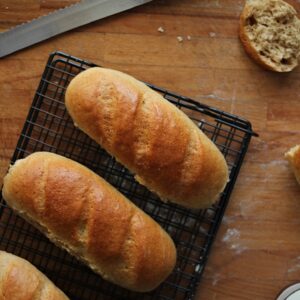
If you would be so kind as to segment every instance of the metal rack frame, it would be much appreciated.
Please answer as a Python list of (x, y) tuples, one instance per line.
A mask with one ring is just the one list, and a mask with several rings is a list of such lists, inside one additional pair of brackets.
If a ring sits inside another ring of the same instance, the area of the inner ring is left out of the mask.
[(65, 156), (81, 163), (100, 175), (113, 185), (153, 218), (171, 235), (177, 247), (178, 257), (176, 266), (171, 276), (153, 292), (143, 294), (131, 292), (104, 281), (98, 276), (64, 251), (59, 249), (33, 227), (15, 214), (6, 204), (4, 200), (0, 200), (0, 249), (13, 253), (29, 260), (43, 272), (73, 300), (112, 299), (192, 299), (194, 295), (201, 276), (214, 239), (220, 224), (245, 155), (252, 136), (255, 135), (249, 122), (241, 118), (149, 84), (151, 88), (160, 93), (169, 101), (185, 112), (213, 141), (225, 156), (230, 170), (230, 180), (216, 205), (206, 210), (189, 210), (178, 205), (161, 202), (157, 197), (135, 181), (132, 175), (79, 129), (75, 128), (64, 106), (64, 94), (69, 82), (75, 75), (88, 68), (96, 65), (61, 52), (51, 54), (47, 63), (12, 159), (12, 164), (17, 160), (37, 151), (49, 151)]

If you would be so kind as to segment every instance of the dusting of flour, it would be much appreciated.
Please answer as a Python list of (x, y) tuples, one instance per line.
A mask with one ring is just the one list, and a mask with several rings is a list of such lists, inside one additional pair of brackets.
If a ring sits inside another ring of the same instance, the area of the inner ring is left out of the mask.
[(228, 228), (226, 232), (222, 239), (223, 242), (233, 251), (237, 254), (241, 254), (243, 252), (248, 248), (244, 246), (240, 240), (240, 231), (235, 228)]

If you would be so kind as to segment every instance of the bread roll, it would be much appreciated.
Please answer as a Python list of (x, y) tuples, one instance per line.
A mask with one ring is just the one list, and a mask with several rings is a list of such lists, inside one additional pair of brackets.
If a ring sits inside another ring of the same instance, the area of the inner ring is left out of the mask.
[(292, 148), (287, 152), (285, 153), (285, 157), (288, 161), (295, 175), (297, 181), (300, 185), (300, 145), (296, 145), (296, 146)]
[(217, 200), (219, 195), (223, 190), (228, 180), (228, 170), (226, 162), (222, 154), (208, 137), (182, 112), (149, 87), (130, 76), (117, 71), (95, 67), (82, 72), (73, 79), (67, 89), (65, 99), (66, 107), (76, 125), (98, 143), (121, 163), (134, 173), (138, 181), (160, 196), (162, 200), (169, 200), (190, 208), (203, 208), (208, 207)]
[(47, 235), (49, 239), (89, 265), (94, 271), (98, 273), (105, 279), (130, 290), (145, 292), (154, 289), (170, 274), (174, 267), (176, 259), (176, 250), (173, 242), (167, 233), (153, 220), (100, 177), (85, 167), (71, 160), (55, 154), (44, 152), (38, 152), (15, 162), (4, 179), (3, 196), (9, 206)]
[(0, 300), (65, 300), (70, 299), (60, 290), (44, 275), (29, 262), (19, 257), (0, 250)]
[(297, 17), (297, 13), (293, 7), (284, 1), (280, 0), (247, 0), (240, 18), (240, 37), (246, 51), (254, 60), (265, 68), (273, 71), (282, 72), (288, 72), (294, 69), (298, 64), (298, 60), (300, 53), (300, 22)]

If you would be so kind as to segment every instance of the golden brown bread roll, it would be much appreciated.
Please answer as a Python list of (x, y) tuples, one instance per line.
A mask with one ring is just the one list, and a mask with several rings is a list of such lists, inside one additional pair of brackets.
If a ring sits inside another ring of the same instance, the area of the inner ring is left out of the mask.
[(68, 300), (69, 298), (60, 290), (44, 275), (29, 262), (15, 255), (2, 251), (0, 251), (0, 300)]
[(144, 292), (156, 288), (173, 270), (176, 260), (176, 250), (173, 242), (167, 233), (153, 220), (100, 177), (85, 167), (71, 160), (52, 153), (42, 152), (37, 152), (24, 159), (16, 161), (4, 179), (3, 196), (10, 207), (44, 233), (55, 243), (68, 251), (76, 257), (86, 263), (105, 279), (131, 290)]
[(66, 106), (75, 124), (136, 175), (137, 180), (164, 199), (172, 201), (187, 207), (196, 208), (208, 207), (217, 200), (219, 195), (223, 190), (228, 180), (228, 170), (226, 162), (222, 154), (208, 137), (182, 112), (149, 87), (130, 76), (118, 71), (95, 67), (82, 72), (73, 79), (67, 89), (65, 100)]
[(288, 161), (295, 175), (297, 181), (300, 185), (300, 145), (296, 145), (296, 146), (291, 148), (288, 152), (285, 153), (285, 157)]

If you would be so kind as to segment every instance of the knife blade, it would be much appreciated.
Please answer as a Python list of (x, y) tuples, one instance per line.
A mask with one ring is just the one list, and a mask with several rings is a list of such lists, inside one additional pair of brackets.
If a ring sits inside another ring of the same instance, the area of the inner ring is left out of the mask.
[(50, 14), (20, 25), (6, 32), (0, 33), (0, 58), (17, 51), (42, 41), (59, 34), (75, 28), (92, 22), (118, 13), (149, 2), (153, 0), (85, 0), (83, 1), (60, 10), (55, 11)]

